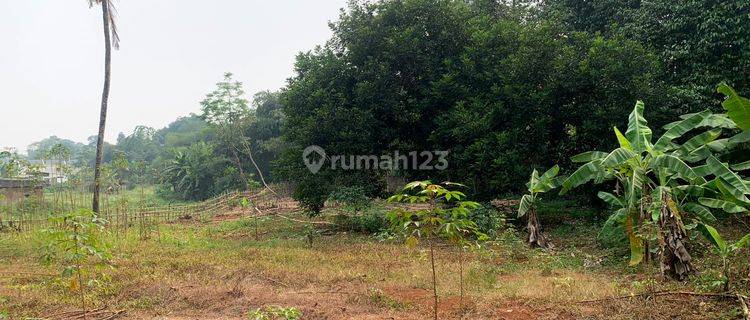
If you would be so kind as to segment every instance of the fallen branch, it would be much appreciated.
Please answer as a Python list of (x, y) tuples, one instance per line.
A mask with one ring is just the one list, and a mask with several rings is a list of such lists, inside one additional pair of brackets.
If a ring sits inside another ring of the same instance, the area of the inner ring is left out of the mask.
[(291, 292), (288, 294), (343, 294), (354, 295), (367, 296), (367, 294), (359, 293), (359, 292), (339, 291), (303, 291), (299, 292)]
[(658, 296), (679, 295), (719, 298), (730, 299), (736, 299), (740, 304), (743, 311), (745, 320), (750, 320), (750, 311), (748, 311), (748, 307), (745, 301), (748, 297), (740, 294), (722, 293), (701, 293), (685, 291), (657, 291), (655, 292), (649, 292), (638, 294), (604, 298), (600, 299), (587, 300), (576, 302), (579, 303), (589, 303), (607, 301), (624, 299), (647, 296), (652, 297)]
[(107, 317), (100, 319), (101, 320), (111, 320), (116, 318), (125, 313), (125, 310), (120, 310), (113, 313), (113, 314)]
[(100, 307), (100, 308), (89, 310), (83, 311), (85, 310), (76, 310), (61, 312), (47, 316), (42, 317), (44, 318), (64, 318), (77, 315), (82, 314), (85, 312), (94, 312), (104, 310), (105, 307)]
[(56, 274), (46, 273), (23, 272), (22, 272), (0, 272), (0, 277), (14, 278), (19, 275), (34, 276), (56, 276)]
[(683, 291), (655, 291), (653, 292), (648, 292), (637, 294), (603, 298), (599, 299), (587, 300), (579, 301), (576, 303), (589, 303), (616, 300), (632, 298), (646, 296), (656, 296), (679, 295), (699, 296), (710, 297), (731, 298), (736, 299), (740, 297), (747, 299), (747, 297), (738, 294), (720, 293), (702, 293)]
[(287, 284), (278, 280), (265, 276), (261, 274), (254, 275), (260, 278), (274, 283), (282, 286), (288, 288), (291, 286)]
[(745, 320), (750, 320), (750, 311), (745, 300), (748, 298), (738, 294), (736, 295), (739, 302), (743, 311), (744, 317)]
[(288, 217), (278, 213), (273, 215), (276, 216), (295, 222), (309, 224), (328, 225), (333, 226), (337, 226), (337, 224), (325, 221), (308, 221), (300, 220)]

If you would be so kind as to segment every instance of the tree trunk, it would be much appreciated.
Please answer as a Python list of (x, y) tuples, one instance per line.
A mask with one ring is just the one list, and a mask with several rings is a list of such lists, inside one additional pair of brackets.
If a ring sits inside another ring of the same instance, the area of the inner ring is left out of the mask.
[(661, 257), (660, 266), (662, 275), (671, 277), (677, 280), (684, 280), (692, 271), (691, 256), (687, 251), (683, 243), (683, 239), (686, 239), (686, 233), (680, 217), (679, 212), (675, 211), (675, 206), (668, 192), (664, 192), (662, 197), (659, 221), (659, 225)]
[(103, 18), (103, 25), (105, 41), (105, 71), (100, 113), (95, 163), (94, 174), (94, 187), (92, 205), (92, 210), (99, 214), (99, 200), (101, 173), (101, 167), (103, 155), (104, 139), (108, 102), (110, 87), (111, 53), (111, 43), (109, 13), (109, 1), (105, 0), (101, 2)]
[(247, 191), (249, 188), (249, 184), (246, 176), (242, 167), (241, 161), (238, 154), (236, 149), (232, 146), (230, 146), (230, 150), (234, 158), (234, 161), (238, 169), (240, 178), (244, 185), (244, 191)]
[(430, 253), (430, 258), (432, 273), (433, 295), (434, 300), (433, 303), (433, 308), (434, 320), (438, 320), (438, 298), (437, 291), (435, 263), (434, 252), (434, 244), (432, 239), (429, 239)]
[(254, 159), (251, 148), (246, 141), (243, 141), (243, 146), (251, 161), (259, 175), (259, 177), (265, 188), (269, 190), (271, 193), (276, 194), (275, 191), (270, 188), (266, 182), (262, 173), (262, 172), (257, 164)]
[[(645, 209), (646, 203), (650, 203), (652, 199), (648, 195), (649, 193), (645, 184), (642, 189), (642, 193), (644, 196), (642, 201), (640, 202), (639, 209), (638, 226), (643, 226), (645, 221), (650, 220)], [(644, 263), (649, 264), (651, 260), (651, 255), (649, 243), (647, 239), (643, 239), (644, 255)]]
[(461, 246), (459, 256), (460, 263), (459, 267), (460, 277), (460, 293), (459, 308), (460, 312), (464, 312), (463, 311), (464, 285), (463, 274), (464, 254), (464, 250), (463, 246)]
[(547, 248), (547, 241), (545, 235), (542, 233), (540, 224), (538, 220), (536, 209), (532, 208), (528, 213), (527, 228), (529, 235), (528, 242), (531, 247), (536, 248), (534, 247), (543, 248)]

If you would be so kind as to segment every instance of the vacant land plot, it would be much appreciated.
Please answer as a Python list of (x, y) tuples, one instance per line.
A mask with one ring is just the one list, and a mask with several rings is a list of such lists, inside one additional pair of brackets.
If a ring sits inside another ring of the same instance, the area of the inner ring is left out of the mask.
[[(304, 314), (303, 319), (414, 319), (431, 317), (432, 303), (429, 261), (425, 248), (407, 246), (385, 234), (369, 236), (334, 230), (323, 224), (313, 231), (302, 223), (277, 217), (253, 218), (235, 212), (206, 221), (184, 221), (158, 227), (147, 240), (141, 240), (138, 230), (118, 231), (108, 236), (114, 256), (113, 267), (100, 269), (86, 294), (87, 308), (120, 318), (195, 319), (244, 319), (250, 310), (268, 306), (296, 307)], [(679, 294), (643, 295), (653, 291), (695, 291), (710, 290), (713, 266), (701, 266), (703, 272), (686, 283), (661, 280), (655, 266), (627, 269), (625, 253), (600, 249), (594, 241), (597, 226), (582, 223), (562, 222), (551, 232), (557, 246), (550, 251), (533, 250), (526, 247), (512, 228), (482, 248), (463, 255), (454, 247), (442, 244), (436, 254), (440, 319), (570, 319), (593, 318), (630, 319), (673, 319), (738, 318), (742, 313), (735, 301), (714, 297)], [(4, 316), (14, 318), (34, 317), (66, 319), (80, 308), (80, 298), (71, 292), (70, 284), (59, 279), (57, 268), (39, 264), (40, 232), (27, 232), (19, 234), (3, 234), (0, 243), (0, 310)], [(741, 265), (745, 276), (735, 284), (748, 289), (747, 265)], [(463, 270), (464, 298), (460, 296), (461, 270)], [(296, 220), (307, 220), (302, 216), (290, 216)]]

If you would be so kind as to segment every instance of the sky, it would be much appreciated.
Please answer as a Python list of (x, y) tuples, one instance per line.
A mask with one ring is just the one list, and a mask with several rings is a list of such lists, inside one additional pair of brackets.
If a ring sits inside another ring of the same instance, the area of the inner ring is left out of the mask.
[[(310, 50), (329, 39), (332, 35), (327, 22), (336, 20), (348, 0), (114, 0), (121, 43), (120, 50), (112, 52), (112, 82), (105, 140), (113, 143), (120, 132), (130, 133), (137, 124), (161, 128), (178, 118), (200, 110), (199, 102), (228, 71), (235, 74), (235, 79), (243, 82), (249, 99), (260, 90), (279, 90), (293, 73), (294, 59), (297, 53)], [(14, 147), (23, 152), (28, 145), (52, 135), (81, 142), (97, 133), (103, 74), (103, 34), (100, 7), (89, 8), (87, 0), (0, 0), (0, 137), (0, 147)]]

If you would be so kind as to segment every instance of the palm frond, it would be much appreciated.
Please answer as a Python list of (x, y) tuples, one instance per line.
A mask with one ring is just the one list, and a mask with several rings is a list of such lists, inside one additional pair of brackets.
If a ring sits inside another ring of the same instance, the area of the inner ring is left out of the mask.
[(113, 4), (112, 0), (88, 0), (89, 6), (90, 8), (96, 5), (106, 5), (107, 17), (109, 27), (111, 35), (111, 39), (110, 39), (112, 47), (119, 50), (120, 39), (116, 22), (117, 10)]

